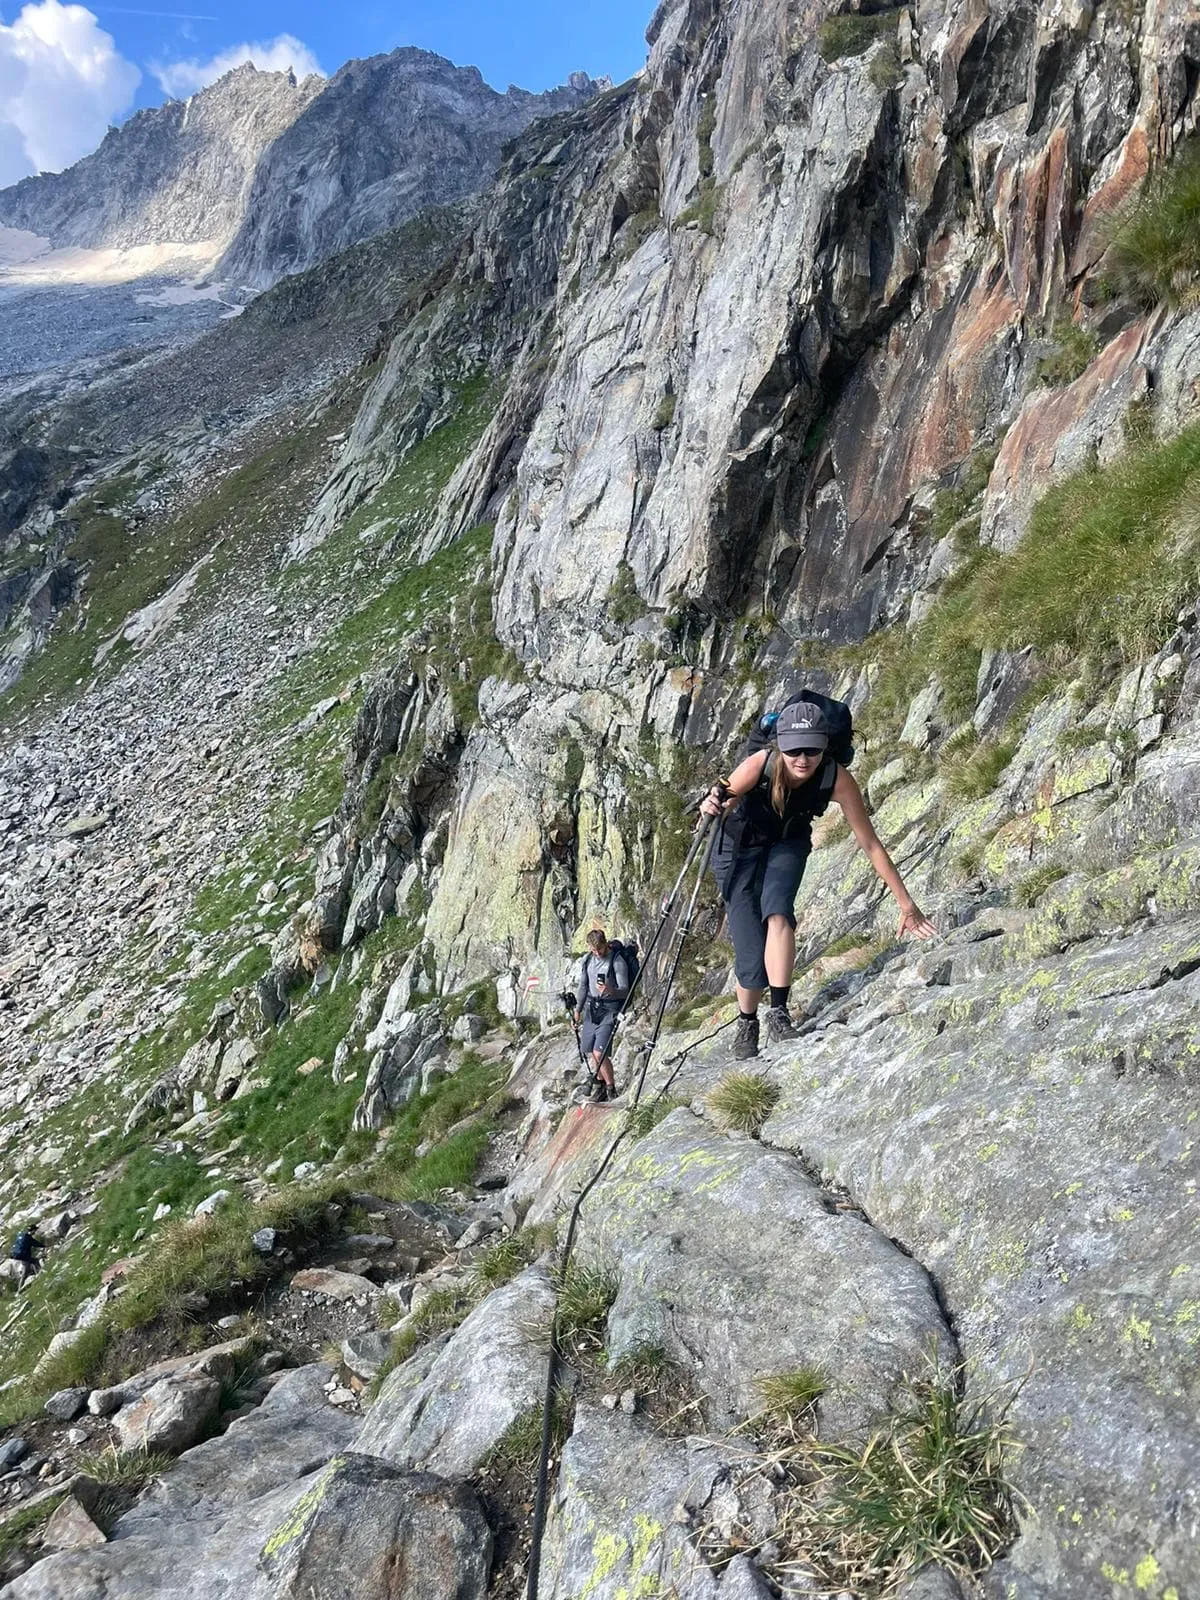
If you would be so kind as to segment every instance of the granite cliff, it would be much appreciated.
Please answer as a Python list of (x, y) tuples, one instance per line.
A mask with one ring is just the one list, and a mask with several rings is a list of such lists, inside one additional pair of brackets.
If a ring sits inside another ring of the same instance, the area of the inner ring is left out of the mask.
[[(75, 597), (7, 699), (0, 811), (16, 865), (0, 895), (12, 933), (0, 959), (14, 1065), (1, 1088), (4, 1218), (69, 1219), (12, 1335), (12, 1427), (68, 1380), (94, 1415), (155, 1412), (133, 1368), (190, 1316), (212, 1332), (258, 1304), (274, 1343), (295, 1316), (297, 1370), (192, 1449), (97, 1541), (15, 1574), (6, 1596), (162, 1595), (183, 1569), (219, 1594), (379, 1593), (425, 1539), (430, 1594), (515, 1594), (520, 1577), (562, 1210), (620, 1128), (625, 1142), (583, 1213), (573, 1275), (541, 1592), (555, 1597), (853, 1595), (1041, 1600), (1184, 1600), (1196, 1587), (1195, 976), (1200, 968), (1200, 772), (1196, 259), (1186, 245), (1200, 39), (1188, 7), (921, 0), (899, 7), (663, 0), (640, 78), (533, 124), (508, 146), (485, 203), (447, 228), (424, 278), (404, 281), (371, 349), (255, 430), (109, 439), (79, 471), (83, 410), (15, 418), (5, 500), (12, 541), (60, 538)], [(804, 1037), (762, 1058), (756, 1112), (728, 1126), (727, 951), (711, 890), (648, 1081), (658, 1112), (567, 1106), (574, 1045), (555, 999), (593, 917), (648, 936), (689, 836), (688, 794), (727, 762), (752, 714), (802, 676), (850, 700), (877, 827), (941, 932), (932, 948), (897, 947), (867, 866), (834, 822), (822, 826), (802, 912)], [(372, 1307), (386, 1285), (385, 1336), (350, 1331), (337, 1377), (380, 1377), (370, 1406), (318, 1365), (311, 1299)], [(194, 1365), (159, 1378), (163, 1409), (218, 1380)], [(342, 1233), (341, 1274), (290, 1277), (300, 1258)], [(65, 1486), (76, 1446), (57, 1434), (43, 1447)], [(126, 404), (148, 415), (154, 378), (131, 374)], [(338, 287), (315, 279), (311, 305), (326, 317)], [(139, 1247), (102, 1290), (97, 1266)]]

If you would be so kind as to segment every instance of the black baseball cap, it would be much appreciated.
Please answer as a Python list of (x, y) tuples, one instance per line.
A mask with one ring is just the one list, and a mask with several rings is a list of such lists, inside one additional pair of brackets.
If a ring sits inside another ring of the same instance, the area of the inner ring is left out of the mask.
[(782, 709), (777, 722), (775, 733), (780, 750), (787, 754), (797, 754), (805, 752), (822, 753), (827, 749), (829, 741), (828, 726), (822, 710), (812, 702), (798, 701)]

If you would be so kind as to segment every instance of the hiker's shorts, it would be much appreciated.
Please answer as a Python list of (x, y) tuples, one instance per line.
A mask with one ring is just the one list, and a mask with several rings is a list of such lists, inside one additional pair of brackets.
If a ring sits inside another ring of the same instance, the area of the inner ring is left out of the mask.
[(718, 856), (714, 866), (718, 887), (725, 902), (729, 929), (734, 949), (736, 981), (748, 990), (768, 987), (765, 956), (767, 918), (782, 914), (794, 929), (796, 922), (794, 905), (811, 849), (811, 840), (797, 839), (734, 850), (728, 857)]
[(582, 1046), (585, 1056), (596, 1052), (602, 1059), (608, 1055), (615, 1030), (621, 1002), (609, 1003), (598, 1003), (590, 1000), (586, 1003), (582, 1031)]

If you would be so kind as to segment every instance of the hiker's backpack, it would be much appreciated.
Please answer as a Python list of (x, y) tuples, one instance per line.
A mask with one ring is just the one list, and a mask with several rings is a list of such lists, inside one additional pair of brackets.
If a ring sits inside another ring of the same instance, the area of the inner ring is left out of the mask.
[(22, 1261), (27, 1261), (32, 1257), (35, 1237), (31, 1232), (23, 1230), (16, 1235), (13, 1241), (10, 1253), (10, 1259)]
[(777, 709), (766, 712), (757, 719), (742, 754), (741, 760), (767, 748), (773, 743), (777, 723), (783, 710), (801, 700), (811, 703), (820, 709), (826, 721), (829, 740), (828, 753), (840, 766), (849, 768), (854, 761), (853, 726), (852, 713), (845, 703), (812, 690), (805, 689), (794, 694)]
[(625, 940), (609, 939), (608, 944), (609, 953), (614, 957), (621, 957), (626, 963), (630, 990), (632, 988), (640, 969), (640, 963), (637, 944), (632, 940)]

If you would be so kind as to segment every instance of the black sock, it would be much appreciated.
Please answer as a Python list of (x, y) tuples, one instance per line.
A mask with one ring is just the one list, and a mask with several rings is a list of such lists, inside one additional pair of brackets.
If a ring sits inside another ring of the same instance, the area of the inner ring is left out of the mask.
[(790, 985), (780, 986), (770, 985), (770, 1001), (772, 1008), (786, 1008), (788, 1001)]
[(749, 1012), (742, 1010), (739, 1005), (739, 1016), (744, 1020), (754, 1020), (757, 1016), (757, 1008)]

